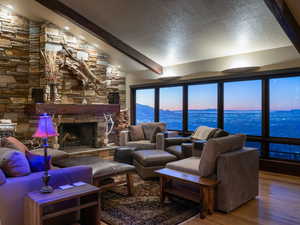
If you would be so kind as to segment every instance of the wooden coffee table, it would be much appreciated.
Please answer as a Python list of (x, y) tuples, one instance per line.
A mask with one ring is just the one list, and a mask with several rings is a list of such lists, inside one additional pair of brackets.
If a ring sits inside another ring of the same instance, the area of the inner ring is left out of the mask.
[[(43, 194), (38, 191), (29, 193), (25, 198), (24, 217), (25, 215), (25, 225), (38, 225), (49, 224), (50, 221), (57, 219), (59, 219), (59, 221), (63, 221), (71, 217), (64, 217), (71, 215), (74, 219), (74, 212), (76, 218), (76, 215), (81, 215), (78, 222), (82, 225), (98, 225), (100, 220), (99, 210), (100, 208), (100, 202), (99, 193), (100, 189), (91, 185), (87, 184), (85, 185), (65, 190), (55, 189), (53, 193), (47, 194)], [(65, 223), (61, 222), (63, 224)]]
[[(205, 218), (207, 213), (212, 214), (214, 210), (214, 206), (215, 198), (214, 200), (215, 192), (215, 188), (219, 182), (216, 180), (206, 178), (202, 178), (198, 176), (178, 171), (166, 168), (155, 171), (160, 177), (160, 200), (163, 204), (167, 193), (168, 194), (178, 196), (192, 201), (200, 203), (201, 207), (200, 214), (200, 218)], [(197, 187), (193, 190), (192, 188), (187, 188), (188, 184)], [(181, 185), (179, 184), (186, 184), (187, 186)], [(179, 182), (176, 186), (175, 182)]]

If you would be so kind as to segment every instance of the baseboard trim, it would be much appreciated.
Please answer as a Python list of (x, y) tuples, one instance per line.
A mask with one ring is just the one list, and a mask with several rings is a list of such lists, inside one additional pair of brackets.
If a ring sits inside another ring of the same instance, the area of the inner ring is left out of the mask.
[(267, 159), (260, 159), (260, 170), (261, 170), (278, 173), (286, 174), (300, 177), (300, 163), (294, 162), (281, 161), (277, 160)]

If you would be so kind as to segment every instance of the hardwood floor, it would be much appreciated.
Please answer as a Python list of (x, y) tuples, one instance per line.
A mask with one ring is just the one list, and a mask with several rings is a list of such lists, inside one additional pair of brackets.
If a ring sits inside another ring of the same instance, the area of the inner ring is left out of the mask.
[[(300, 177), (297, 177), (274, 173), (268, 172), (260, 172), (260, 194), (256, 199), (244, 205), (231, 213), (227, 214), (216, 212), (212, 216), (207, 216), (205, 220), (200, 219), (198, 215), (186, 222), (180, 225), (300, 225)], [(105, 223), (101, 223), (101, 225), (106, 225)]]
[(260, 193), (257, 199), (250, 202), (231, 213), (225, 214), (217, 212), (203, 220), (199, 219), (198, 216), (191, 219), (191, 220), (182, 224), (187, 225), (258, 225), (300, 225), (300, 177), (296, 177), (268, 172), (260, 172)]

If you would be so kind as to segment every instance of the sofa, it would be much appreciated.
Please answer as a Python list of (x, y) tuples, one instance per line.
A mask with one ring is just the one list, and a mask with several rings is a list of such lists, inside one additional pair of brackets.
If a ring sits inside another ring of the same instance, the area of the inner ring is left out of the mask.
[(259, 153), (258, 149), (243, 147), (246, 140), (246, 135), (230, 135), (225, 137), (210, 139), (208, 141), (204, 146), (203, 150), (198, 150), (197, 156), (193, 156), (188, 158), (173, 162), (168, 163), (165, 168), (167, 168), (199, 176), (200, 177), (207, 177), (216, 179), (221, 183), (217, 186), (216, 201), (216, 209), (227, 213), (237, 208), (243, 204), (254, 198), (258, 195), (258, 184), (259, 162)]
[(187, 158), (192, 156), (192, 152), (193, 148), (197, 147), (197, 142), (202, 141), (206, 141), (212, 138), (216, 138), (223, 137), (229, 135), (229, 133), (219, 128), (213, 128), (205, 126), (201, 126), (196, 129), (196, 130), (193, 135), (192, 135), (188, 137), (166, 137), (162, 134), (158, 134), (157, 141), (161, 145), (158, 145), (158, 149), (164, 150), (176, 156), (178, 160), (179, 159), (182, 159)]
[[(39, 190), (43, 186), (42, 180), (43, 172), (35, 172), (37, 173), (32, 173), (26, 176), (18, 177), (7, 177), (5, 183), (0, 186), (0, 225), (24, 225), (24, 209), (23, 205), (24, 197), (30, 192)], [(80, 167), (74, 167), (59, 169), (50, 170), (49, 173), (51, 176), (50, 184), (55, 188), (61, 185), (70, 184), (78, 181), (82, 181), (88, 183), (92, 183), (92, 169), (88, 167), (78, 166)]]
[(152, 123), (143, 123), (136, 125), (134, 125), (130, 126), (128, 130), (120, 132), (120, 146), (126, 146), (135, 148), (138, 150), (153, 149), (160, 148), (159, 144), (156, 137), (159, 132), (162, 136), (166, 130), (166, 123), (154, 122)]

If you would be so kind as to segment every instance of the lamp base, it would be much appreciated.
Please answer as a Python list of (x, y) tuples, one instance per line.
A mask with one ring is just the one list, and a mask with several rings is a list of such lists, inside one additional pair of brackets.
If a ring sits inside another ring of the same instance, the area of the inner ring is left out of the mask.
[(45, 194), (50, 193), (52, 193), (54, 189), (50, 186), (45, 186), (41, 188), (40, 191), (40, 192)]

